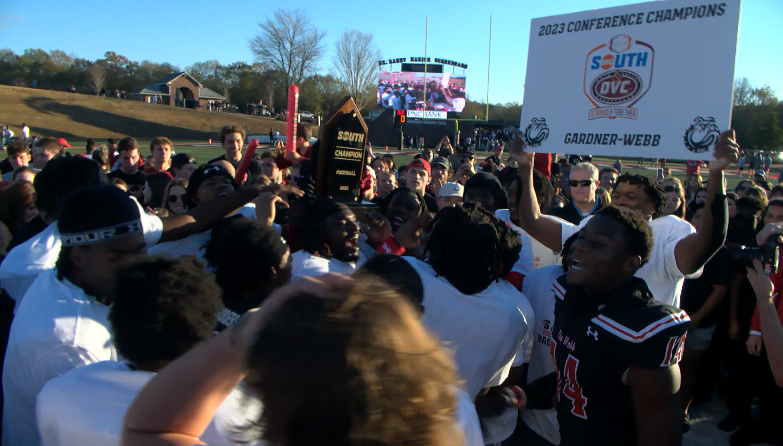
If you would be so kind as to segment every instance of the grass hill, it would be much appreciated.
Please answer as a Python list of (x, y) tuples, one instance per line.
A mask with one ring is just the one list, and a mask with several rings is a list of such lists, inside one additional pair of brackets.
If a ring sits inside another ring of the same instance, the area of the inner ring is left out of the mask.
[(206, 141), (210, 138), (217, 139), (220, 128), (229, 123), (236, 123), (244, 127), (248, 134), (267, 134), (271, 128), (285, 134), (285, 122), (272, 119), (236, 114), (200, 111), (147, 103), (128, 99), (124, 100), (81, 94), (7, 86), (0, 86), (0, 123), (10, 127), (16, 134), (20, 134), (22, 123), (26, 123), (31, 129), (31, 135), (61, 137), (68, 139), (83, 140), (87, 138), (102, 138), (131, 136), (142, 139), (166, 136), (175, 140)]

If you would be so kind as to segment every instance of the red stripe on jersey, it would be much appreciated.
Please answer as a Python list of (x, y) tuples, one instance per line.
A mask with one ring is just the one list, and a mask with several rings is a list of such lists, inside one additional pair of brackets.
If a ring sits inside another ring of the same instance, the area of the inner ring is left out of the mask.
[(521, 291), (522, 286), (525, 275), (516, 271), (510, 271), (503, 279), (507, 281), (513, 285), (517, 290)]
[(679, 313), (666, 316), (637, 332), (603, 315), (599, 315), (591, 320), (619, 337), (636, 343), (641, 342), (664, 329), (690, 320), (685, 311), (680, 311)]

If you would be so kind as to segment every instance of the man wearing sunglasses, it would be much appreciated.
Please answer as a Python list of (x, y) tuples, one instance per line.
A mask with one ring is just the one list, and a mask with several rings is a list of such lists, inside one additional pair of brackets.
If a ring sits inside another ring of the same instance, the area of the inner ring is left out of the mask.
[(593, 164), (587, 163), (579, 163), (571, 169), (570, 177), (568, 184), (571, 196), (571, 202), (561, 208), (557, 208), (552, 211), (552, 215), (556, 216), (573, 224), (577, 225), (585, 218), (603, 208), (604, 204), (600, 197), (596, 197), (596, 190), (598, 186), (598, 170)]

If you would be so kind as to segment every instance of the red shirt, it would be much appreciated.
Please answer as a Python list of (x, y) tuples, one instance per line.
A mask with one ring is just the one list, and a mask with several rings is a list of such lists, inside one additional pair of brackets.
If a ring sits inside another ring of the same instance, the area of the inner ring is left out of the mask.
[[(293, 166), (293, 161), (287, 159), (285, 151), (281, 151), (278, 155), (275, 161), (279, 169), (283, 169)], [(299, 159), (300, 162), (308, 161), (311, 156), (311, 147), (313, 146), (308, 146), (304, 154), (303, 153)]]
[(686, 174), (688, 177), (693, 174), (697, 174), (700, 173), (700, 169), (703, 164), (704, 166), (704, 162), (699, 160), (688, 160), (686, 163)]
[(173, 176), (170, 172), (166, 171), (161, 171), (156, 169), (151, 165), (149, 165), (141, 171), (145, 174), (161, 173), (165, 173), (170, 176), (173, 180)]
[(536, 153), (534, 157), (534, 169), (538, 171), (544, 175), (547, 179), (551, 179), (551, 175), (552, 153)]

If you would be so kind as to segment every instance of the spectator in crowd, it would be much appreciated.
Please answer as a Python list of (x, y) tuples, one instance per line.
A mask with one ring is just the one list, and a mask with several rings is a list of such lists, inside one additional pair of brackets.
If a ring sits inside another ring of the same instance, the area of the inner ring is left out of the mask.
[(599, 177), (599, 186), (608, 191), (612, 191), (615, 183), (620, 172), (617, 169), (608, 167), (601, 169)]
[(706, 163), (700, 160), (686, 160), (686, 175), (689, 179), (695, 174), (700, 174), (701, 167), (704, 166), (706, 167)]
[(109, 156), (109, 162), (110, 166), (113, 166), (117, 160), (119, 154), (117, 151), (116, 140), (113, 138), (109, 138), (107, 141), (107, 149)]
[(192, 155), (185, 153), (180, 153), (173, 156), (171, 160), (171, 173), (173, 173), (175, 179), (183, 179), (187, 180), (197, 167), (197, 163), (195, 159)]
[(164, 207), (174, 215), (184, 214), (187, 210), (184, 203), (184, 199), (189, 180), (179, 178), (181, 179), (175, 179), (167, 184), (164, 194)]
[[(638, 269), (639, 277), (645, 280), (655, 298), (664, 303), (678, 307), (683, 277), (698, 272), (714, 253), (722, 246), (726, 236), (726, 204), (723, 198), (723, 171), (729, 163), (735, 162), (738, 149), (731, 133), (725, 131), (715, 148), (715, 154), (720, 158), (711, 165), (708, 198), (712, 210), (703, 218), (702, 232), (696, 233), (691, 225), (683, 220), (668, 216), (660, 217), (665, 207), (666, 196), (662, 186), (646, 177), (637, 175), (624, 175), (619, 177), (612, 195), (614, 206), (626, 207), (640, 211), (650, 220), (653, 230), (656, 234), (651, 263)], [(559, 252), (565, 239), (580, 231), (588, 219), (582, 220), (579, 226), (542, 217), (534, 193), (532, 172), (532, 156), (525, 151), (525, 146), (518, 133), (510, 154), (519, 162), (523, 191), (519, 206), (521, 227), (533, 237), (554, 251)]]
[(463, 201), (464, 190), (464, 186), (458, 183), (445, 183), (440, 189), (437, 201), (438, 209), (442, 209), (461, 205)]
[(603, 201), (596, 197), (596, 190), (598, 186), (598, 179), (599, 173), (597, 168), (593, 164), (585, 163), (580, 163), (571, 168), (570, 177), (568, 183), (571, 196), (571, 202), (563, 208), (553, 210), (551, 214), (573, 224), (578, 224), (586, 217), (593, 214), (602, 208), (604, 205)]
[(382, 158), (376, 157), (371, 161), (370, 167), (376, 172), (376, 177), (382, 171), (389, 171), (389, 166), (386, 160)]
[(611, 196), (610, 192), (600, 187), (596, 189), (596, 195), (597, 199), (599, 199), (603, 202), (605, 206), (611, 205)]
[(295, 143), (295, 148), (290, 154), (284, 150), (278, 150), (277, 165), (281, 168), (300, 168), (302, 163), (310, 159), (311, 155), (311, 149), (310, 140), (312, 133), (309, 125), (303, 125), (301, 123), (297, 129), (297, 137)]
[[(688, 423), (688, 409), (691, 403), (695, 383), (698, 378), (697, 371), (702, 353), (708, 349), (712, 341), (719, 315), (718, 307), (727, 294), (731, 276), (731, 258), (727, 248), (720, 248), (713, 258), (708, 261), (700, 277), (684, 280), (681, 302), (681, 308), (689, 315), (691, 322), (685, 343), (683, 359), (680, 365), (682, 377), (680, 399), (685, 415), (685, 422)], [(692, 205), (693, 214), (690, 221), (698, 233), (706, 212), (705, 203), (701, 202)]]
[(269, 178), (272, 183), (279, 184), (285, 184), (283, 172), (277, 164), (276, 161), (278, 154), (272, 151), (264, 151), (261, 155), (262, 174)]
[(426, 193), (426, 190), (431, 181), (432, 175), (431, 167), (428, 161), (421, 159), (415, 159), (408, 164), (406, 176), (405, 186), (414, 191), (421, 196), (423, 196), (428, 209), (436, 210), (437, 208), (436, 198), (433, 196)]
[(699, 190), (703, 189), (703, 180), (700, 174), (694, 173), (686, 177), (688, 178), (687, 183), (685, 189), (685, 196), (688, 204), (695, 200), (696, 194)]
[(25, 141), (29, 139), (30, 139), (30, 129), (27, 125), (26, 123), (23, 123), (21, 128), (22, 134), (22, 139)]
[(21, 166), (13, 170), (11, 174), (11, 182), (21, 181), (25, 181), (31, 183), (33, 183), (36, 173), (34, 169), (28, 166)]
[[(239, 167), (240, 162), (242, 158), (242, 150), (246, 134), (245, 129), (237, 125), (227, 125), (222, 128), (220, 132), (220, 141), (222, 146), (226, 153), (218, 158), (211, 159), (207, 164), (212, 164), (217, 161), (223, 160), (227, 161), (233, 166), (235, 170)], [(261, 163), (253, 157), (247, 170), (248, 180), (251, 180), (262, 173), (262, 168)]]
[(58, 140), (53, 138), (44, 138), (39, 140), (33, 145), (32, 154), (33, 167), (39, 170), (43, 169), (48, 161), (60, 155), (60, 144)]
[(61, 137), (57, 140), (60, 147), (59, 155), (64, 155), (68, 154), (66, 150), (73, 147), (68, 143), (66, 139)]
[[(422, 254), (423, 250), (421, 234), (416, 231), (423, 228), (429, 220), (428, 208), (422, 196), (416, 192), (406, 187), (401, 187), (392, 191), (380, 205), (380, 209), (382, 216), (381, 220), (385, 219), (388, 223), (388, 234), (379, 235), (374, 232), (375, 227), (365, 231), (369, 236), (368, 243), (373, 243), (382, 247), (377, 250), (382, 253), (393, 252), (400, 254), (396, 249), (388, 250), (388, 246), (399, 245), (402, 249), (409, 248), (415, 254)], [(384, 248), (383, 243), (391, 243)], [(390, 235), (393, 240), (388, 240)]]
[(359, 226), (353, 213), (344, 205), (329, 199), (318, 199), (308, 204), (304, 212), (302, 228), (303, 236), (303, 249), (292, 254), (293, 277), (304, 276), (316, 276), (330, 272), (344, 273), (351, 273), (365, 261), (366, 257), (361, 253), (359, 245)]
[(218, 313), (216, 331), (220, 332), (233, 325), (249, 310), (259, 307), (272, 292), (290, 281), (292, 272), (292, 258), (287, 244), (274, 229), (257, 220), (243, 218), (227, 219), (227, 224), (213, 235), (208, 248), (210, 263), (214, 267), (215, 279), (222, 291), (222, 310)]
[(22, 166), (27, 166), (30, 160), (30, 156), (27, 143), (18, 139), (6, 147), (7, 158), (0, 163), (0, 172), (3, 175), (10, 173), (15, 169)]
[(748, 191), (754, 187), (754, 185), (751, 181), (747, 180), (742, 180), (736, 186), (734, 191), (738, 196), (740, 198), (747, 196)]
[(394, 158), (394, 155), (390, 154), (385, 154), (381, 157), (386, 163), (388, 167), (388, 170), (392, 172), (396, 172), (397, 168)]
[(475, 154), (468, 150), (464, 149), (460, 151), (457, 164), (452, 164), (452, 166), (459, 166), (456, 169), (449, 182), (458, 182), (464, 185), (467, 180), (474, 174), (476, 173), (475, 164)]
[(121, 178), (129, 187), (129, 193), (135, 197), (141, 202), (143, 198), (143, 193), (146, 181), (146, 175), (139, 170), (139, 144), (134, 138), (128, 137), (121, 140), (118, 145), (121, 163), (120, 168), (107, 174), (108, 179)]
[(83, 154), (76, 154), (87, 158), (91, 158), (94, 151), (96, 147), (96, 143), (95, 139), (92, 138), (88, 138), (87, 142), (86, 140), (85, 153)]
[(157, 172), (147, 175), (143, 195), (143, 204), (145, 206), (153, 211), (158, 211), (165, 207), (165, 192), (168, 185), (172, 182), (171, 175), (164, 171), (162, 172)]
[(485, 161), (493, 163), (501, 168), (505, 167), (502, 157), (504, 150), (503, 144), (496, 144), (493, 149), (493, 155), (485, 159)]
[(35, 190), (31, 182), (23, 181), (15, 181), (4, 189), (0, 198), (0, 220), (8, 229), (13, 237), (21, 227), (37, 216), (38, 212), (35, 205), (34, 198)]
[[(451, 171), (451, 166), (447, 158), (441, 157), (436, 157), (431, 164), (432, 175), (432, 179), (427, 190), (427, 194), (437, 198), (439, 195), (440, 188), (448, 181)], [(435, 211), (438, 209), (437, 207), (431, 210)]]
[[(120, 361), (103, 361), (78, 367), (48, 382), (37, 397), (37, 424), (42, 436), (42, 445), (91, 444), (120, 444), (122, 420), (130, 404), (144, 385), (162, 368), (200, 343), (212, 337), (215, 319), (220, 308), (219, 291), (212, 276), (203, 274), (203, 266), (193, 259), (172, 260), (152, 257), (138, 260), (118, 270), (108, 315), (111, 337)], [(203, 438), (212, 441), (221, 440), (213, 430)], [(67, 405), (68, 411), (62, 411), (63, 405)]]
[[(452, 383), (456, 376), (453, 365), (436, 341), (418, 322), (416, 312), (404, 297), (364, 278), (356, 285), (337, 285), (347, 279), (327, 277), (300, 282), (279, 290), (264, 306), (264, 320), (254, 311), (248, 323), (232, 329), (182, 357), (151, 380), (131, 407), (125, 420), (123, 437), (128, 446), (165, 442), (169, 432), (191, 432), (185, 442), (195, 443), (235, 383), (244, 379), (260, 397), (264, 410), (259, 423), (266, 427), (260, 436), (265, 442), (287, 446), (298, 444), (349, 444), (357, 438), (368, 444), (416, 443), (438, 445), (462, 445), (463, 441), (453, 416), (457, 404)], [(319, 368), (303, 367), (303, 361), (318, 351), (321, 363)], [(378, 417), (367, 417), (367, 407), (372, 407)], [(376, 379), (384, 386), (371, 386)], [(309, 407), (308, 412), (291, 408)], [(276, 348), (285, 341), (286, 349)], [(375, 340), (371, 345), (365, 344), (367, 339)], [(393, 368), (383, 364), (397, 364)]]
[(771, 189), (768, 194), (768, 196), (769, 200), (780, 199), (778, 198), (783, 198), (783, 185), (778, 184), (771, 188)]
[(150, 144), (150, 151), (152, 158), (152, 162), (147, 164), (143, 170), (143, 173), (148, 174), (152, 174), (158, 172), (166, 172), (170, 178), (174, 177), (168, 172), (171, 168), (171, 155), (173, 146), (170, 140), (165, 137), (155, 137)]
[(394, 190), (397, 188), (397, 181), (395, 176), (393, 172), (386, 170), (388, 171), (380, 171), (378, 175), (377, 182), (377, 193), (373, 201), (374, 203), (379, 204)]
[(686, 218), (686, 204), (683, 189), (676, 185), (672, 186), (664, 186), (664, 188), (667, 197), (666, 206), (664, 210), (664, 215), (672, 215), (682, 219)]
[(622, 173), (622, 164), (620, 159), (617, 159), (613, 165), (613, 168), (617, 170), (619, 172), (617, 173)]
[(397, 182), (400, 187), (407, 187), (407, 177), (408, 165), (404, 165), (399, 167), (397, 171)]
[(736, 193), (732, 191), (728, 191), (726, 195), (727, 195), (727, 201), (728, 205), (729, 217), (730, 219), (734, 217), (736, 214), (736, 203), (739, 198), (738, 197)]
[(94, 150), (90, 158), (99, 165), (101, 170), (104, 174), (108, 174), (110, 172), (109, 155), (108, 149), (104, 147), (101, 147)]
[(114, 186), (117, 187), (123, 191), (127, 193), (128, 191), (128, 185), (122, 180), (118, 178), (116, 178), (109, 181), (109, 184)]

